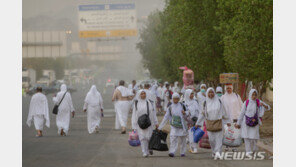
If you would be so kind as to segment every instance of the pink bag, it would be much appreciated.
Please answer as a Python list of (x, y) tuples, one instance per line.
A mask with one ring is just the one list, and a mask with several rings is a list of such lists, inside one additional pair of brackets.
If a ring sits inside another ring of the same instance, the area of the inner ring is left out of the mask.
[(191, 88), (192, 85), (193, 87), (194, 77), (194, 72), (190, 69), (186, 67), (188, 66), (183, 66), (185, 67), (180, 67), (178, 68), (184, 70), (183, 73), (183, 79), (184, 89)]
[(139, 140), (139, 137), (137, 131), (131, 131), (133, 132), (129, 132), (129, 140)]
[(202, 148), (211, 149), (211, 147), (209, 141), (208, 133), (207, 132), (205, 122), (204, 125), (204, 129), (203, 127), (204, 134), (202, 138), (200, 139), (199, 143), (199, 147)]
[(133, 132), (129, 132), (129, 137), (128, 142), (130, 146), (136, 147), (141, 145), (138, 134), (136, 131), (131, 131)]

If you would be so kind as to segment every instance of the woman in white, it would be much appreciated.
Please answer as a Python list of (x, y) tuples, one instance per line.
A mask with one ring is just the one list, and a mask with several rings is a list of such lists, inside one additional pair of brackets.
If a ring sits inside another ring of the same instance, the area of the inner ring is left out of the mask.
[(174, 157), (178, 147), (178, 138), (179, 140), (181, 157), (183, 157), (185, 156), (186, 148), (186, 136), (188, 135), (187, 126), (185, 119), (188, 115), (186, 115), (186, 111), (184, 111), (184, 109), (183, 104), (179, 102), (180, 98), (179, 94), (178, 93), (174, 93), (172, 96), (173, 100), (173, 103), (167, 108), (166, 113), (158, 129), (160, 130), (164, 127), (168, 120), (170, 123), (173, 117), (177, 118), (180, 118), (181, 122), (180, 121), (181, 127), (174, 127), (171, 122), (170, 138), (170, 146), (169, 155), (170, 157)]
[(45, 120), (45, 124), (49, 129), (50, 125), (50, 121), (49, 117), (48, 104), (46, 96), (43, 94), (42, 93), (42, 88), (40, 87), (37, 88), (37, 93), (32, 96), (30, 104), (29, 112), (27, 120), (27, 124), (30, 128), (31, 124), (31, 122), (34, 121), (35, 129), (37, 130), (37, 134), (36, 137), (42, 137), (43, 135), (42, 133), (44, 124), (44, 120)]
[[(152, 155), (153, 153), (151, 149), (149, 152), (148, 148), (148, 144), (152, 134), (153, 129), (154, 125), (157, 129), (158, 125), (158, 121), (156, 116), (156, 112), (153, 110), (153, 106), (152, 105), (148, 99), (146, 99), (146, 91), (144, 90), (140, 90), (138, 95), (137, 96), (137, 101), (138, 102), (134, 103), (132, 118), (132, 129), (137, 131), (139, 136), (140, 142), (141, 140), (141, 145), (143, 156), (147, 158), (148, 154)], [(147, 112), (148, 108), (149, 108), (149, 117), (151, 122), (151, 126), (146, 129), (141, 129), (138, 124), (138, 118), (143, 115), (148, 113)], [(147, 103), (149, 106), (147, 109)]]
[[(258, 93), (255, 89), (251, 89), (249, 93), (249, 99), (245, 101), (242, 107), (242, 109), (237, 121), (236, 128), (241, 128), (241, 134), (242, 138), (244, 138), (246, 153), (250, 155), (254, 152), (257, 151), (257, 140), (260, 139), (259, 134), (259, 126), (263, 124), (262, 123), (260, 117), (262, 117), (264, 113), (264, 109), (261, 104), (262, 104), (263, 102), (257, 99), (258, 94)], [(246, 122), (246, 116), (251, 117), (253, 117), (256, 113), (257, 112), (259, 119), (258, 118), (258, 123), (257, 125), (252, 127), (247, 125)], [(260, 104), (257, 104), (257, 100), (258, 100)], [(247, 102), (248, 100), (248, 105), (246, 104)]]
[[(58, 134), (60, 134), (62, 136), (66, 136), (68, 133), (70, 122), (70, 115), (72, 112), (72, 116), (73, 118), (75, 113), (74, 109), (71, 96), (69, 92), (67, 92), (67, 86), (64, 84), (62, 84), (60, 90), (61, 91), (57, 93), (56, 97), (53, 97), (53, 101), (56, 105), (60, 103), (60, 105), (58, 109), (58, 113), (56, 116), (56, 122), (58, 129)], [(61, 103), (59, 102), (62, 101)], [(64, 99), (63, 97), (64, 95)]]
[(180, 93), (181, 91), (179, 87), (179, 84), (177, 80), (175, 83), (174, 81), (174, 87), (172, 89), (173, 93)]
[(194, 143), (193, 138), (193, 132), (191, 130), (191, 126), (192, 128), (195, 124), (197, 120), (199, 115), (200, 109), (198, 102), (194, 99), (194, 91), (191, 89), (187, 89), (185, 92), (185, 104), (188, 110), (188, 114), (190, 117), (190, 118), (194, 124), (190, 125), (192, 124), (189, 125), (190, 127), (188, 131), (189, 135), (190, 152), (193, 153), (197, 153), (197, 143)]
[(87, 95), (85, 99), (84, 107), (83, 108), (84, 112), (88, 111), (87, 112), (87, 124), (88, 132), (91, 134), (95, 132), (98, 133), (99, 127), (100, 127), (101, 117), (103, 113), (103, 100), (101, 95), (97, 90), (95, 85), (93, 85)]
[[(206, 99), (203, 105), (202, 106), (202, 112), (200, 112), (198, 120), (196, 124), (196, 127), (202, 127), (204, 120), (208, 120), (212, 121), (219, 120), (223, 119), (222, 120), (227, 123), (227, 126), (230, 126), (230, 121), (226, 112), (223, 104), (219, 98), (215, 94), (215, 93), (214, 89), (210, 87), (210, 88), (207, 89), (206, 95)], [(221, 126), (221, 130), (219, 131), (214, 132), (208, 130), (209, 141), (211, 146), (212, 152), (212, 156), (214, 157), (216, 153), (221, 153), (223, 136), (223, 129), (222, 131), (223, 126)], [(207, 128), (209, 128), (208, 126), (207, 124)]]
[(197, 100), (200, 106), (202, 105), (206, 98), (206, 88), (207, 88), (206, 84), (201, 84), (200, 87), (200, 92), (197, 93)]

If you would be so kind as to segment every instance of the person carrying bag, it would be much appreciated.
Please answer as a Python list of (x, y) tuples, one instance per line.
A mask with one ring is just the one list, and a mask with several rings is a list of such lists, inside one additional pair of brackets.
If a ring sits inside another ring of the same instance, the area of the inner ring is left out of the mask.
[(58, 113), (58, 109), (65, 96), (67, 93), (67, 91), (66, 91), (63, 96), (60, 102), (58, 103), (60, 104), (55, 105), (53, 109), (53, 114), (57, 115)]

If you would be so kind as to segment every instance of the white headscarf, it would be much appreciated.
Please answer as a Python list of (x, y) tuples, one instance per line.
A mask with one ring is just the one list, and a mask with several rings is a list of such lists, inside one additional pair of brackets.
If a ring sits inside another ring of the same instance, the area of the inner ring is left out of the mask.
[(64, 92), (63, 93), (67, 91), (67, 87), (66, 84), (62, 84), (60, 88), (60, 92)]
[(89, 104), (91, 106), (98, 106), (100, 103), (100, 94), (97, 90), (96, 86), (94, 85), (92, 85), (92, 86), (88, 93), (87, 94), (86, 99), (85, 97), (85, 102)]
[(206, 84), (201, 84), (200, 87), (200, 89), (203, 87), (207, 88)]
[[(136, 99), (139, 101), (146, 101), (147, 97), (147, 93), (146, 90), (142, 89), (138, 91)], [(146, 93), (146, 98), (144, 99), (141, 98), (141, 93), (144, 92)]]
[(227, 88), (231, 88), (233, 91), (233, 85), (232, 84), (230, 85), (226, 85), (225, 88), (225, 92), (227, 92)]
[(176, 98), (180, 98), (180, 95), (179, 94), (175, 92), (174, 94), (173, 92), (172, 99)]
[(185, 92), (184, 99), (185, 97), (185, 104), (187, 104), (189, 106), (193, 104), (194, 103), (194, 99), (190, 99), (190, 96), (193, 91), (192, 89), (187, 89)]
[[(216, 110), (214, 111), (219, 110), (220, 110), (220, 103), (219, 99), (215, 93), (215, 90), (211, 87), (210, 86), (207, 90), (206, 95), (206, 103), (207, 111), (210, 112)], [(212, 99), (208, 97), (209, 93), (212, 90), (214, 93), (214, 97)]]
[(258, 97), (258, 93), (256, 89), (251, 89), (249, 93), (249, 98), (250, 102), (252, 99), (252, 95), (255, 91), (257, 94)]
[(218, 86), (216, 89), (216, 92), (220, 92), (223, 93), (223, 91), (222, 87)]

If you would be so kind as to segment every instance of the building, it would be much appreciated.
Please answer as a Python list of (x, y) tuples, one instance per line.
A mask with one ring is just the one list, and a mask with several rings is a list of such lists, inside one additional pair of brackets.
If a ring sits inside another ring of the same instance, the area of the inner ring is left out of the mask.
[(23, 31), (22, 36), (22, 57), (25, 58), (35, 58), (40, 57), (38, 58), (45, 57), (50, 58), (63, 57), (67, 56), (67, 35), (69, 35), (69, 31)]

